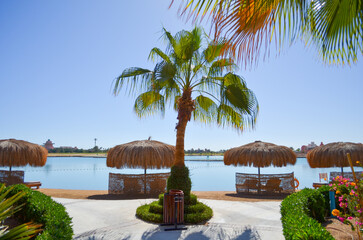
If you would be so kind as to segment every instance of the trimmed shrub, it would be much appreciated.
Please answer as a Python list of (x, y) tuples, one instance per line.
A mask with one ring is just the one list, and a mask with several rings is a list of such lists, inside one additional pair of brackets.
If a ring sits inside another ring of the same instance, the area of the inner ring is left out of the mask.
[(161, 205), (160, 206), (159, 201), (155, 201), (151, 203), (150, 206), (149, 212), (152, 213), (159, 214), (163, 214), (163, 205)]
[(213, 217), (213, 213), (212, 209), (208, 206), (200, 202), (198, 202), (194, 205), (189, 205), (185, 207), (185, 214), (184, 219), (186, 224), (187, 223), (192, 224), (203, 223), (207, 221)]
[[(186, 224), (194, 224), (203, 223), (209, 220), (213, 216), (213, 212), (211, 208), (201, 202), (197, 202), (193, 205), (185, 205), (184, 212), (184, 220)], [(137, 208), (136, 212), (136, 216), (145, 221), (155, 223), (161, 223), (163, 220), (163, 205), (160, 205), (160, 199), (149, 204), (143, 205)]]
[(191, 180), (189, 176), (189, 170), (186, 166), (180, 167), (176, 166), (172, 166), (171, 169), (171, 174), (168, 179), (167, 182), (167, 192), (172, 189), (176, 189), (181, 190), (184, 192), (184, 200), (185, 204), (189, 204), (190, 200), (191, 184)]
[(15, 195), (17, 192), (22, 191), (26, 193), (19, 201), (18, 204), (24, 204), (21, 210), (14, 215), (17, 218), (23, 222), (33, 221), (31, 222), (42, 224), (43, 232), (34, 239), (38, 240), (65, 240), (72, 239), (73, 234), (73, 230), (71, 226), (72, 222), (70, 218), (63, 205), (58, 203), (54, 201), (48, 196), (44, 194), (37, 191), (34, 191), (22, 184), (18, 184), (9, 192), (9, 196)]
[(283, 200), (281, 204), (281, 219), (283, 227), (283, 233), (286, 240), (299, 239), (308, 239), (315, 240), (322, 239), (331, 240), (335, 239), (331, 235), (319, 222), (324, 221), (324, 216), (326, 212), (326, 203), (323, 194), (317, 190), (305, 188), (299, 192), (290, 195)]
[[(151, 204), (146, 204), (141, 206), (137, 208), (136, 212), (136, 216), (141, 219), (148, 222), (157, 223), (162, 223), (163, 219), (163, 215), (158, 213), (154, 213), (150, 212), (150, 207), (154, 202)], [(157, 201), (156, 202), (157, 204)]]

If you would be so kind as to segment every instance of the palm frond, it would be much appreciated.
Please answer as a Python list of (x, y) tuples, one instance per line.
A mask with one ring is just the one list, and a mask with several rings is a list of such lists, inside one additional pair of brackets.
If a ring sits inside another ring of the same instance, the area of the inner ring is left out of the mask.
[(232, 59), (228, 59), (224, 58), (213, 62), (211, 66), (209, 68), (208, 77), (222, 76), (225, 71), (231, 71), (236, 68), (236, 66)]
[(169, 63), (171, 62), (169, 56), (164, 53), (163, 51), (158, 48), (154, 47), (156, 48), (154, 48), (150, 51), (149, 58), (150, 59), (153, 61), (155, 60), (155, 56), (159, 57), (164, 60), (164, 61)]
[(238, 0), (187, 0), (180, 4), (181, 14), (195, 20), (200, 17), (201, 21), (205, 15), (212, 15), (211, 32), (215, 33), (215, 40), (226, 38), (228, 46), (223, 54), (230, 54), (246, 64), (256, 64), (261, 56), (266, 57), (269, 53), (270, 46), (275, 42), (278, 49), (287, 43), (290, 44), (300, 37), (308, 38), (308, 43), (312, 42), (317, 48), (323, 60), (328, 63), (347, 64), (355, 63), (360, 52), (363, 56), (363, 2), (358, 0)]
[(363, 41), (363, 6), (362, 1), (352, 0), (339, 1), (337, 0), (325, 1), (320, 0), (316, 1), (313, 1), (309, 10), (310, 21), (309, 30), (313, 34), (310, 40), (316, 44), (324, 60), (330, 63), (347, 63), (349, 64), (356, 61), (359, 52), (362, 53)]
[(129, 93), (136, 93), (139, 91), (141, 91), (149, 89), (151, 80), (153, 76), (153, 72), (147, 69), (140, 68), (136, 67), (131, 67), (133, 68), (128, 68), (124, 70), (122, 74), (116, 78), (116, 81), (114, 85), (114, 89), (113, 91), (116, 96), (122, 88), (126, 85), (126, 89), (129, 89)]
[(198, 120), (204, 123), (211, 123), (216, 121), (216, 114), (218, 106), (217, 105), (213, 100), (205, 96), (201, 95), (200, 95), (195, 98), (195, 109), (193, 112), (193, 116), (194, 120)]
[(214, 41), (208, 45), (208, 46), (203, 52), (204, 59), (209, 63), (210, 63), (216, 60), (221, 54), (223, 49), (226, 48), (226, 41), (223, 39), (216, 42)]
[(165, 112), (165, 108), (164, 97), (160, 93), (153, 91), (149, 91), (143, 93), (139, 95), (135, 101), (134, 108), (134, 110), (139, 117), (148, 116), (155, 114), (156, 112), (160, 112), (164, 117)]
[(24, 240), (31, 239), (43, 230), (39, 228), (43, 225), (39, 224), (34, 224), (30, 222), (29, 223), (25, 223), (8, 230), (0, 235), (0, 240), (15, 240), (13, 239), (20, 240)]

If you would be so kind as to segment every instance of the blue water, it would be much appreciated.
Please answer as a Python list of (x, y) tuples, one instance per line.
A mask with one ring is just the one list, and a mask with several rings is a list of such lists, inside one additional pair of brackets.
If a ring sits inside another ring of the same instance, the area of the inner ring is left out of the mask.
[[(42, 181), (42, 188), (74, 189), (91, 190), (108, 190), (108, 179), (109, 173), (140, 174), (144, 173), (144, 169), (122, 169), (108, 168), (106, 165), (106, 158), (76, 157), (48, 157), (45, 167), (13, 167), (13, 170), (21, 170), (25, 171), (25, 181)], [(235, 172), (250, 173), (257, 173), (257, 168), (253, 167), (243, 167), (225, 166), (223, 162), (223, 156), (186, 156), (186, 165), (190, 170), (190, 175), (192, 182), (192, 190), (197, 191), (235, 191)], [(309, 167), (306, 158), (298, 158), (295, 166), (261, 168), (261, 174), (282, 173), (289, 173), (293, 172), (300, 183), (299, 189), (306, 187), (312, 188), (312, 182), (319, 182), (318, 174), (333, 171), (340, 171), (340, 168), (317, 168), (313, 169)], [(167, 172), (171, 170), (167, 169), (148, 169), (147, 172), (152, 173)], [(347, 167), (343, 170), (349, 172), (351, 168)], [(9, 169), (2, 166), (0, 169)]]

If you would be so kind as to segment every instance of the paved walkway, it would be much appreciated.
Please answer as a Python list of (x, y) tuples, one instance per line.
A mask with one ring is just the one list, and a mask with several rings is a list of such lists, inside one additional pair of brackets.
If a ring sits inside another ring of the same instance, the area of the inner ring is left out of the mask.
[(149, 203), (154, 200), (147, 199), (145, 200), (91, 200), (73, 199), (53, 198), (58, 202), (62, 203), (66, 208), (69, 214), (73, 219), (74, 239), (87, 240), (111, 239), (144, 240), (168, 240), (172, 239), (199, 240), (215, 239), (232, 240), (244, 240), (255, 239), (262, 240), (269, 239), (278, 240), (283, 238), (279, 209), (280, 202), (242, 202), (215, 200), (207, 200), (201, 199), (199, 200), (212, 208), (214, 212), (213, 218), (205, 225), (188, 225), (186, 231), (164, 231), (165, 228), (170, 228), (170, 226), (164, 227), (154, 224), (147, 223), (140, 220), (135, 217), (136, 208), (143, 204)]

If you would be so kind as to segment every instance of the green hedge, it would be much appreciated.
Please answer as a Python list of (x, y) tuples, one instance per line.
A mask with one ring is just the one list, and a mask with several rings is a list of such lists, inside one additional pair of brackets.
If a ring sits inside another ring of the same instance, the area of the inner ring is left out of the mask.
[(32, 221), (43, 225), (42, 228), (43, 229), (42, 233), (35, 238), (37, 240), (68, 240), (72, 239), (73, 234), (72, 223), (71, 219), (65, 209), (63, 205), (58, 203), (53, 200), (48, 196), (40, 192), (32, 190), (24, 185), (21, 184), (13, 186), (15, 187), (10, 192), (8, 196), (15, 195), (17, 192), (22, 191), (26, 193), (24, 197), (19, 200), (18, 204), (24, 204), (21, 210), (14, 215), (21, 221), (25, 222)]
[(327, 213), (325, 196), (321, 192), (325, 193), (323, 189), (320, 191), (313, 189), (309, 189), (305, 188), (299, 192), (292, 194), (284, 199), (281, 204), (281, 219), (283, 227), (283, 234), (287, 240), (303, 239), (316, 240), (324, 239), (329, 240), (335, 240), (331, 235), (319, 222), (323, 222)]

